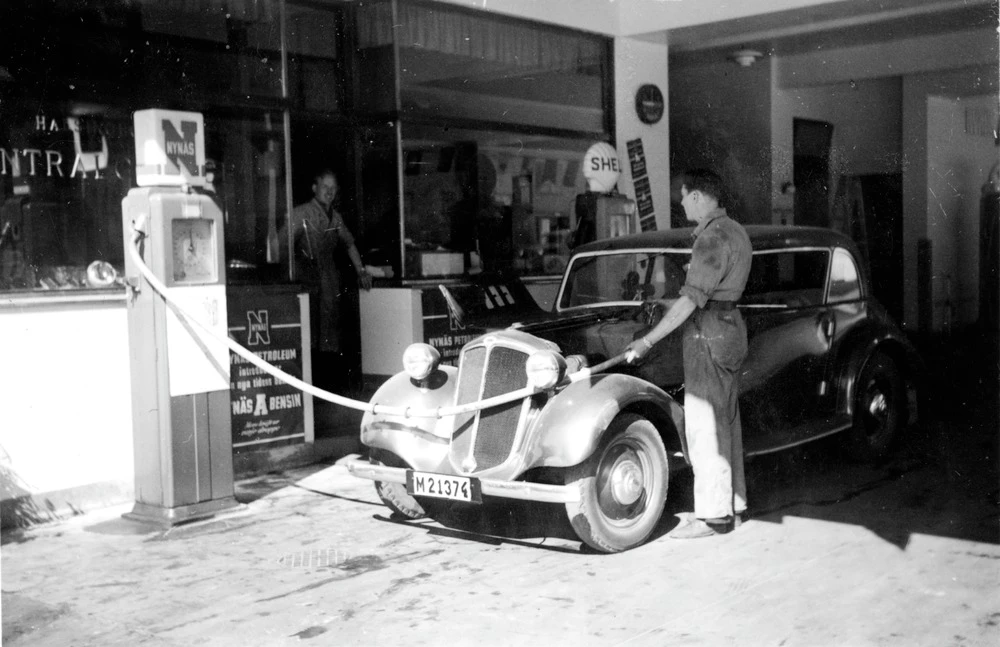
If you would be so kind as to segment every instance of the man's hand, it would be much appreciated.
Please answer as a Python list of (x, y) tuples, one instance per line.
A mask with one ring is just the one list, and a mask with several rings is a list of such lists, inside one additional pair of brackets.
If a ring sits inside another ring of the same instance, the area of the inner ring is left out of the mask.
[(367, 270), (363, 269), (358, 272), (358, 278), (359, 286), (363, 289), (367, 291), (371, 290), (372, 286), (372, 276)]
[(652, 349), (653, 345), (646, 337), (642, 337), (630, 343), (626, 350), (626, 363), (634, 363), (640, 360)]

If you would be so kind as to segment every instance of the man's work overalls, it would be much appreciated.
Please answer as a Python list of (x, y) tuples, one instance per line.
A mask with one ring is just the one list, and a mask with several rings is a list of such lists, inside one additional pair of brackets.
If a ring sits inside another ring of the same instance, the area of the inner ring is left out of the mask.
[(743, 461), (742, 435), (738, 404), (738, 373), (748, 349), (746, 326), (736, 304), (742, 295), (750, 269), (752, 248), (744, 227), (727, 217), (725, 209), (713, 210), (695, 230), (692, 257), (685, 284), (680, 290), (698, 306), (684, 325), (683, 342), (686, 435), (694, 476), (695, 517), (702, 519), (718, 519), (745, 511), (747, 503)]

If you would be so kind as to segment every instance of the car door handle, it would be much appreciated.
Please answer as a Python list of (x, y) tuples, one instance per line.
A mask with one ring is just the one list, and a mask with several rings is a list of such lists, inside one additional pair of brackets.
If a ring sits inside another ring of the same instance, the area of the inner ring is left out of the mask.
[(825, 314), (820, 316), (819, 321), (820, 328), (824, 336), (828, 341), (833, 338), (835, 331), (835, 321), (833, 317), (827, 314)]

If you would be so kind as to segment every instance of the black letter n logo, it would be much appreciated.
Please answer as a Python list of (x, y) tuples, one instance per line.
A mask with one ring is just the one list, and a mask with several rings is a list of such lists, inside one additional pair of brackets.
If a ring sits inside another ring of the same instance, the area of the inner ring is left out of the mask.
[(165, 151), (168, 160), (172, 162), (180, 174), (182, 163), (189, 176), (196, 176), (200, 175), (196, 159), (196, 148), (195, 139), (198, 124), (194, 121), (181, 121), (181, 129), (183, 136), (175, 129), (171, 121), (164, 119), (162, 123)]
[(269, 330), (269, 314), (267, 310), (262, 310), (258, 311), (247, 311), (248, 327), (247, 346), (265, 345), (270, 345)]

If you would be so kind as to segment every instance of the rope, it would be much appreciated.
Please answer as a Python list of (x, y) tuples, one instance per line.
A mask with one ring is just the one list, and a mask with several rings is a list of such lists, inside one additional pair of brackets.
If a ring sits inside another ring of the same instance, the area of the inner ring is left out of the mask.
[[(227, 336), (222, 336), (186, 311), (169, 296), (169, 290), (153, 273), (144, 262), (138, 250), (139, 245), (145, 234), (135, 229), (132, 244), (127, 250), (134, 263), (150, 286), (188, 322), (194, 325), (258, 368), (298, 389), (315, 397), (341, 406), (381, 415), (409, 418), (440, 418), (474, 412), (528, 397), (540, 392), (533, 387), (527, 387), (473, 403), (433, 409), (419, 409), (411, 407), (396, 407), (359, 401), (335, 394), (313, 386), (275, 367)], [(627, 354), (623, 353), (591, 368), (587, 368), (570, 375), (564, 382), (575, 382), (623, 361)]]

